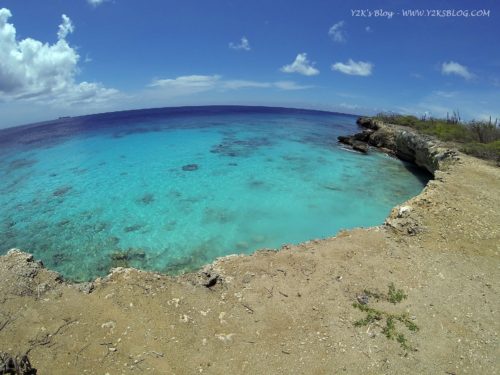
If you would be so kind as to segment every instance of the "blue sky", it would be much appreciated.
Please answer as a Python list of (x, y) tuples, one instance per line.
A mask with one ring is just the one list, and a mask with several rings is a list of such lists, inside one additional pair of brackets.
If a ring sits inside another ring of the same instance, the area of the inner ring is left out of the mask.
[[(0, 128), (65, 116), (138, 108), (184, 105), (228, 104), (273, 105), (323, 109), (358, 114), (368, 114), (385, 111), (442, 116), (458, 108), (464, 118), (500, 117), (500, 4), (496, 1), (424, 1), (246, 0), (185, 0), (181, 1), (159, 0), (137, 1), (121, 0), (0, 0)], [(424, 11), (425, 16), (403, 16), (403, 10), (418, 10)], [(431, 16), (448, 9), (463, 14), (452, 16)], [(486, 10), (487, 16), (472, 16), (476, 10)], [(395, 13), (377, 17), (376, 10)], [(365, 10), (364, 16), (355, 16), (356, 10)]]

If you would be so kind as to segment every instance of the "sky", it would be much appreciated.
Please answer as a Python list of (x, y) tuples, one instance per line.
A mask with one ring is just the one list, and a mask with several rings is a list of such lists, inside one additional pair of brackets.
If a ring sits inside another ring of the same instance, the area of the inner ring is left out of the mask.
[(0, 128), (70, 116), (131, 109), (189, 105), (266, 105), (318, 109), (357, 114), (372, 114), (384, 111), (440, 117), (458, 110), (463, 119), (500, 118), (500, 2), (495, 0), (457, 1), (420, 1), (254, 0), (0, 0)]

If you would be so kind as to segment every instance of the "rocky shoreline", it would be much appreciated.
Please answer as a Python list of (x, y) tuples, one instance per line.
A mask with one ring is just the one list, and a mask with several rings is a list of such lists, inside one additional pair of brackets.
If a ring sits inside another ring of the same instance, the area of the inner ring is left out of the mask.
[[(406, 128), (362, 118), (357, 121), (366, 130), (350, 139), (370, 147), (375, 147), (427, 169), (435, 177), (418, 196), (393, 209), (385, 224), (378, 227), (345, 231), (332, 238), (285, 246), (279, 251), (261, 251), (249, 256), (230, 256), (219, 259), (199, 272), (175, 277), (132, 269), (116, 268), (105, 278), (82, 284), (67, 283), (28, 254), (15, 249), (0, 258), (0, 350), (13, 358), (28, 353), (32, 365), (42, 373), (153, 373), (190, 374), (195, 373), (286, 374), (374, 373), (459, 373), (490, 374), (500, 368), (497, 354), (499, 325), (496, 313), (500, 307), (496, 286), (500, 280), (497, 266), (499, 258), (500, 197), (500, 170), (483, 161), (460, 154), (433, 139)], [(405, 333), (415, 350), (405, 350), (389, 337), (377, 319), (361, 328), (353, 324), (363, 315), (352, 306), (357, 301), (369, 302), (368, 306), (392, 313), (405, 312), (420, 328), (419, 332)], [(408, 296), (400, 307), (374, 298), (392, 282)]]
[(368, 145), (373, 146), (379, 149), (406, 161), (411, 162), (425, 169), (431, 174), (440, 169), (440, 165), (458, 158), (458, 153), (441, 142), (432, 137), (420, 134), (412, 128), (389, 124), (367, 117), (359, 117), (356, 123), (365, 129), (361, 132), (350, 136), (338, 136), (339, 142), (351, 146), (354, 150), (359, 151), (364, 153), (368, 152)]

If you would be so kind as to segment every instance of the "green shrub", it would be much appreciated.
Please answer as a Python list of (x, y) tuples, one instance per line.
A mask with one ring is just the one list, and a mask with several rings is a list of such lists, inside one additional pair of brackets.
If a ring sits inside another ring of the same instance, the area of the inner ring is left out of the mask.
[(480, 158), (494, 160), (498, 163), (500, 163), (500, 140), (488, 143), (481, 143), (473, 142), (465, 144), (460, 147), (460, 151)]
[(447, 142), (454, 142), (459, 144), (458, 148), (463, 152), (478, 157), (485, 159), (494, 160), (500, 163), (500, 147), (498, 142), (500, 141), (500, 127), (497, 120), (493, 122), (491, 119), (488, 121), (472, 121), (465, 123), (460, 121), (459, 111), (455, 111), (452, 116), (446, 119), (426, 118), (419, 119), (414, 116), (402, 115), (394, 113), (380, 113), (374, 118), (384, 122), (413, 128), (424, 134), (430, 135)]
[[(409, 331), (414, 332), (419, 331), (419, 327), (414, 323), (407, 312), (396, 314), (374, 308), (367, 302), (364, 303), (356, 302), (351, 306), (365, 313), (365, 317), (354, 322), (355, 327), (371, 326), (372, 324), (380, 328), (382, 333), (390, 340), (396, 340), (406, 352), (417, 350), (409, 344), (405, 335), (401, 332), (401, 328), (406, 327)], [(388, 294), (364, 290), (364, 294), (369, 297), (374, 298), (376, 302), (385, 301), (395, 304), (402, 302), (407, 296), (402, 289), (397, 289), (393, 283), (389, 283)]]

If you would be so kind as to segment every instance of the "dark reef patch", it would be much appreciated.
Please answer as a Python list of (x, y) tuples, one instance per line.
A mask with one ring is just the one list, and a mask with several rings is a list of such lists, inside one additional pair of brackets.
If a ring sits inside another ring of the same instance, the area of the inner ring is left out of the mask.
[(154, 194), (150, 193), (147, 193), (137, 200), (137, 202), (144, 205), (148, 205), (154, 202), (155, 201), (155, 197)]
[(60, 197), (65, 195), (70, 191), (74, 188), (73, 187), (68, 185), (64, 186), (63, 186), (53, 191), (52, 195), (56, 197)]
[(269, 138), (265, 137), (254, 137), (246, 139), (237, 139), (232, 135), (223, 138), (222, 142), (218, 144), (211, 147), (210, 152), (223, 155), (229, 157), (248, 157), (260, 148), (265, 147), (271, 147), (274, 143)]
[(144, 227), (144, 225), (140, 224), (133, 224), (135, 225), (125, 227), (123, 231), (127, 233), (137, 231)]
[(199, 169), (199, 166), (196, 164), (187, 164), (189, 165), (184, 165), (182, 168), (183, 171), (195, 171)]
[(264, 187), (266, 185), (264, 181), (260, 180), (257, 180), (253, 179), (249, 181), (248, 181), (247, 185), (251, 188), (253, 189), (260, 188)]
[(122, 267), (130, 267), (130, 263), (139, 261), (140, 263), (144, 262), (146, 258), (146, 252), (142, 249), (138, 249), (130, 248), (124, 251), (122, 250), (117, 250), (110, 255), (111, 263), (111, 268)]
[(341, 191), (344, 190), (340, 187), (336, 185), (322, 185), (322, 187), (328, 190), (335, 191)]
[(17, 159), (10, 162), (7, 167), (7, 173), (9, 173), (23, 168), (27, 168), (31, 167), (39, 161), (35, 159)]
[(59, 221), (57, 225), (60, 227), (62, 227), (66, 226), (72, 222), (68, 219), (64, 219), (64, 220)]

